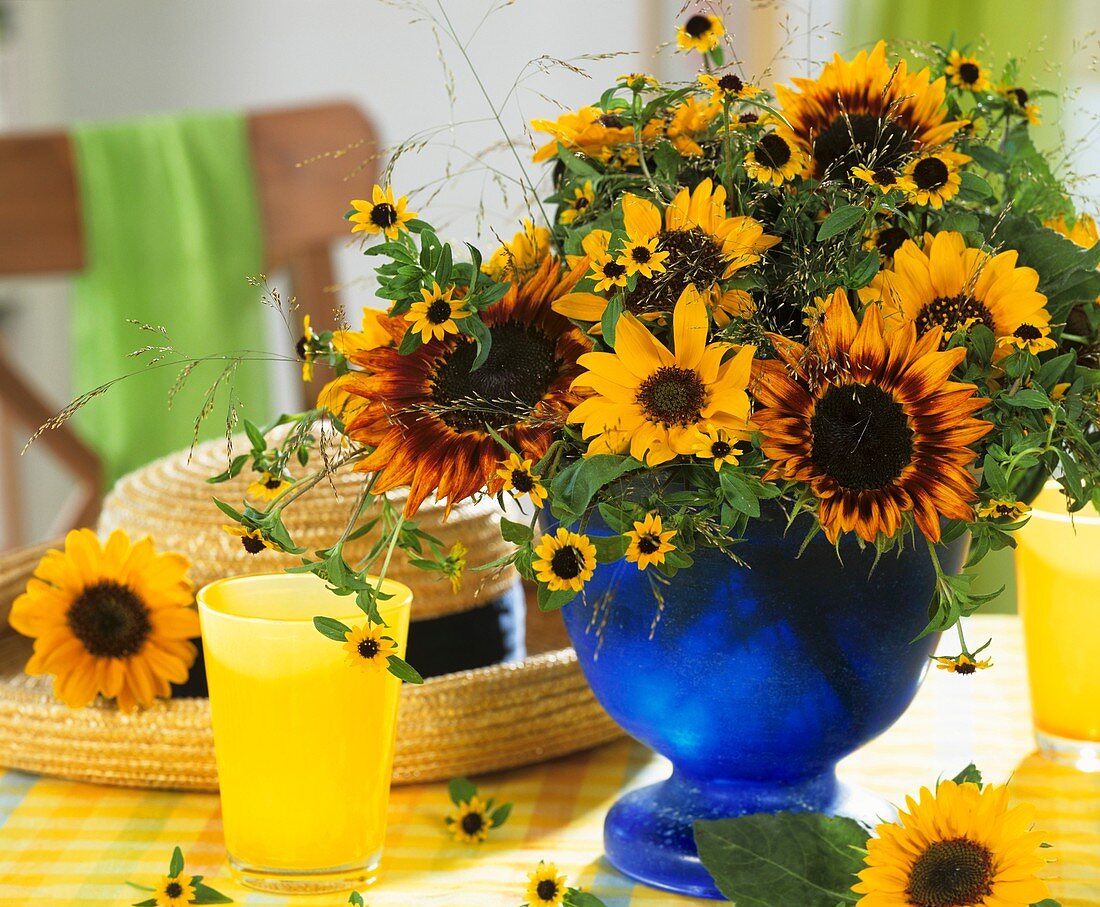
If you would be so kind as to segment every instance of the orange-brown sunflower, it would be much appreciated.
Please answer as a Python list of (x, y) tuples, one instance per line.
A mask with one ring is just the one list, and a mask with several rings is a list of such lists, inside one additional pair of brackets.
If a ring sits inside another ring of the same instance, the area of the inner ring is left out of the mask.
[(606, 112), (595, 106), (587, 106), (574, 111), (568, 111), (555, 120), (537, 119), (530, 121), (534, 131), (551, 134), (552, 140), (538, 149), (533, 158), (535, 163), (551, 159), (557, 154), (559, 146), (571, 152), (588, 156), (605, 162), (609, 161), (617, 146), (634, 142), (635, 138), (634, 129), (613, 112)]
[[(661, 271), (639, 277), (633, 289), (625, 295), (624, 309), (643, 319), (671, 311), (689, 285), (693, 285), (709, 303), (719, 324), (728, 323), (730, 313), (742, 312), (747, 296), (743, 291), (723, 290), (721, 283), (738, 271), (759, 261), (762, 253), (779, 242), (778, 237), (765, 234), (762, 224), (748, 216), (728, 217), (725, 210), (726, 194), (724, 187), (714, 187), (710, 179), (705, 179), (692, 191), (683, 187), (663, 213), (654, 202), (627, 193), (622, 200), (623, 219), (630, 247), (656, 240), (655, 251), (667, 254)], [(599, 322), (608, 302), (605, 297), (589, 292), (576, 292), (562, 297), (553, 307), (560, 313), (582, 322)]]
[(568, 388), (581, 371), (576, 361), (589, 347), (581, 333), (551, 309), (551, 304), (574, 286), (587, 266), (586, 260), (563, 277), (558, 260), (548, 256), (530, 279), (513, 285), (501, 301), (480, 313), (492, 338), (487, 360), (475, 371), (471, 371), (477, 345), (466, 335), (450, 335), (430, 341), (406, 356), (391, 348), (379, 348), (351, 358), (364, 370), (346, 383), (347, 392), (363, 397), (365, 402), (346, 430), (352, 440), (376, 449), (355, 468), (376, 473), (375, 493), (403, 486), (410, 487), (405, 513), (412, 514), (433, 492), (451, 506), (486, 487), (494, 494), (504, 485), (496, 470), (507, 454), (485, 427), (490, 424), (523, 458), (537, 462), (547, 450), (553, 430), (561, 424), (577, 399)]
[(848, 62), (837, 55), (823, 69), (818, 79), (793, 78), (795, 88), (775, 86), (783, 118), (812, 160), (813, 175), (818, 178), (847, 179), (853, 166), (897, 170), (912, 153), (941, 145), (963, 126), (963, 121), (947, 121), (944, 77), (931, 81), (928, 68), (910, 74), (904, 61), (891, 68), (886, 62), (886, 44), (880, 41), (869, 55), (865, 50)]
[[(1045, 296), (1037, 291), (1038, 275), (1033, 269), (1016, 265), (1018, 254), (1012, 249), (995, 255), (967, 247), (962, 233), (944, 231), (933, 236), (925, 235), (922, 248), (909, 239), (895, 251), (891, 266), (879, 272), (868, 287), (859, 292), (863, 301), (880, 303), (888, 332), (914, 322), (919, 336), (938, 326), (945, 339), (958, 330), (966, 330), (976, 323), (983, 323), (998, 339), (1011, 338), (1024, 323), (1040, 331), (1050, 325)], [(1002, 356), (1009, 352), (1002, 347)]]
[(152, 704), (156, 698), (170, 696), (170, 682), (184, 683), (197, 652), (190, 639), (199, 636), (199, 619), (192, 605), (193, 587), (186, 577), (189, 561), (178, 553), (157, 554), (150, 537), (133, 544), (121, 529), (112, 533), (104, 546), (90, 529), (72, 530), (66, 537), (64, 552), (50, 549), (40, 562), (25, 591), (13, 603), (9, 622), (20, 633), (35, 638), (33, 654), (25, 669), (30, 675), (53, 674), (55, 695), (71, 708), (89, 705), (98, 695), (115, 699), (123, 712)]
[(970, 417), (989, 401), (976, 396), (976, 387), (947, 380), (966, 353), (961, 347), (940, 353), (940, 328), (934, 328), (919, 338), (911, 321), (892, 335), (885, 334), (880, 309), (870, 305), (858, 325), (843, 289), (836, 290), (823, 319), (811, 335), (810, 347), (770, 334), (779, 359), (765, 362), (752, 394), (764, 406), (753, 414), (762, 434), (762, 450), (774, 462), (766, 477), (806, 482), (819, 500), (819, 520), (829, 540), (835, 542), (840, 532), (853, 530), (868, 542), (880, 534), (892, 537), (902, 524), (902, 515), (910, 511), (918, 527), (932, 542), (940, 539), (940, 517), (973, 520), (971, 502), (976, 501), (975, 481), (966, 468), (978, 455), (969, 446), (993, 428), (990, 423)]

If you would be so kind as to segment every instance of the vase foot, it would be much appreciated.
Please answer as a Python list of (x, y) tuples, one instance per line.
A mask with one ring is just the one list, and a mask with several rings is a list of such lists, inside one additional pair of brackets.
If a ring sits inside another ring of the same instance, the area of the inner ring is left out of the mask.
[(788, 784), (743, 781), (686, 779), (674, 773), (668, 780), (627, 793), (614, 804), (607, 815), (604, 828), (605, 853), (610, 863), (623, 873), (647, 885), (689, 896), (719, 900), (725, 899), (698, 857), (692, 828), (696, 820), (730, 818), (759, 812), (810, 811), (849, 816), (869, 825), (890, 815), (889, 804), (859, 789), (839, 784), (832, 772), (817, 777)]

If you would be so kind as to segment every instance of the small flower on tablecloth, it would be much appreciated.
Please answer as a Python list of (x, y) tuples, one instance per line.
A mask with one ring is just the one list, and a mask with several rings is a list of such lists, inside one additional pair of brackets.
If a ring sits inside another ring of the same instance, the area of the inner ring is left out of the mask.
[(132, 882), (126, 882), (130, 886), (153, 894), (149, 898), (135, 903), (132, 907), (184, 907), (195, 905), (233, 903), (232, 899), (204, 884), (202, 876), (184, 876), (184, 858), (180, 847), (176, 846), (173, 851), (168, 872), (155, 887), (142, 885)]
[(559, 874), (555, 863), (540, 861), (535, 870), (529, 873), (526, 893), (527, 901), (523, 907), (606, 907), (603, 901), (590, 893), (566, 885), (567, 877)]
[(502, 826), (507, 820), (512, 808), (512, 803), (505, 803), (494, 809), (494, 799), (490, 798), (484, 801), (479, 797), (477, 787), (466, 778), (458, 778), (449, 782), (449, 795), (456, 808), (445, 818), (445, 823), (456, 841), (461, 843), (476, 844), (486, 840), (491, 829)]

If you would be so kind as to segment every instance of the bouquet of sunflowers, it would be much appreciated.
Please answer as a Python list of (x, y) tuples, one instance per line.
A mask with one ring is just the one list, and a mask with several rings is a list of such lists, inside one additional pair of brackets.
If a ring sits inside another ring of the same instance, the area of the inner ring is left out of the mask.
[[(501, 529), (516, 550), (483, 570), (513, 565), (535, 583), (543, 609), (559, 608), (583, 591), (598, 564), (623, 560), (667, 583), (702, 546), (735, 552), (763, 505), (813, 515), (813, 529), (835, 543), (846, 533), (880, 552), (926, 542), (938, 575), (926, 633), (948, 628), (993, 596), (971, 593), (968, 576), (947, 576), (936, 560), (936, 545), (971, 533), (970, 564), (1012, 542), (1033, 497), (1051, 476), (1061, 483), (1072, 511), (1100, 501), (1100, 272), (1096, 230), (1028, 135), (1040, 112), (1010, 64), (999, 81), (966, 48), (932, 46), (920, 68), (893, 58), (884, 42), (769, 93), (726, 60), (719, 18), (696, 14), (681, 27), (677, 44), (701, 63), (697, 81), (666, 85), (643, 73), (624, 74), (587, 107), (530, 125), (548, 139), (533, 152), (551, 182), (512, 241), (491, 253), (450, 244), (385, 186), (346, 215), (373, 258), (385, 311), (366, 310), (360, 329), (306, 334), (298, 346), (307, 368), (330, 365), (334, 376), (284, 445), (271, 450), (256, 432), (253, 453), (235, 459), (226, 476), (252, 464), (265, 480), (283, 484), (290, 457), (308, 455), (304, 425), (333, 425), (341, 451), (311, 478), (283, 485), (264, 510), (221, 505), (253, 547), (298, 551), (282, 524), (281, 510), (328, 469), (350, 465), (364, 473), (364, 492), (348, 523), (353, 536), (368, 499), (408, 487), (404, 510), (385, 509), (376, 558), (398, 546), (413, 549), (424, 566), (454, 577), (462, 566), (416, 529), (413, 517), (429, 495), (454, 503), (485, 493), (508, 505)], [(302, 559), (376, 618), (376, 593), (363, 564), (347, 564), (340, 544)], [(958, 664), (976, 664), (964, 641)], [(594, 517), (610, 532), (589, 534)]]

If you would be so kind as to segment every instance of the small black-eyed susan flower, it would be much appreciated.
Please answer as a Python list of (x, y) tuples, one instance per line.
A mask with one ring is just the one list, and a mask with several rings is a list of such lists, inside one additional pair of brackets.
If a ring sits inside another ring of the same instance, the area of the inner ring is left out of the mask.
[(697, 458), (712, 460), (716, 473), (725, 462), (732, 465), (737, 464), (740, 452), (726, 430), (709, 426), (700, 430), (692, 451)]
[(978, 516), (985, 519), (1004, 519), (1016, 521), (1030, 512), (1030, 507), (1024, 503), (1019, 501), (995, 498), (989, 501), (978, 509)]
[(990, 659), (977, 660), (968, 654), (964, 653), (957, 656), (940, 656), (933, 659), (937, 664), (937, 668), (946, 671), (963, 675), (973, 674), (978, 670), (987, 669), (993, 665)]
[(953, 50), (948, 54), (946, 73), (953, 85), (975, 92), (986, 92), (990, 90), (989, 70), (983, 68), (980, 62), (976, 57), (963, 55), (957, 50)]
[(261, 530), (248, 528), (239, 524), (223, 525), (223, 530), (229, 534), (240, 538), (243, 548), (250, 554), (255, 555), (260, 553), (266, 549), (274, 547), (270, 541), (264, 536)]
[(488, 806), (476, 794), (467, 801), (463, 801), (458, 804), (453, 812), (448, 815), (446, 821), (456, 842), (473, 844), (482, 842), (487, 839), (493, 823), (488, 811)]
[(1021, 324), (1009, 335), (1000, 337), (997, 342), (999, 346), (1009, 346), (1028, 351), (1033, 354), (1056, 348), (1057, 344), (1050, 336), (1050, 331), (1048, 325), (1036, 325), (1026, 322)]
[(592, 577), (596, 564), (596, 550), (589, 538), (583, 534), (572, 532), (560, 526), (554, 535), (544, 534), (535, 550), (537, 558), (532, 565), (538, 580), (546, 584), (551, 592), (567, 590), (579, 593), (587, 581)]
[(712, 100), (718, 102), (749, 99), (761, 93), (761, 88), (744, 82), (740, 77), (733, 73), (726, 73), (719, 75), (704, 73), (699, 75), (698, 80), (703, 86), (712, 92)]
[(314, 359), (316, 352), (315, 345), (316, 335), (312, 332), (309, 314), (303, 317), (303, 334), (296, 344), (296, 354), (302, 361), (302, 380), (306, 382), (313, 381)]
[(164, 876), (157, 886), (153, 896), (157, 907), (186, 907), (191, 903), (195, 893), (194, 887), (182, 878)]
[(716, 48), (725, 31), (722, 21), (718, 16), (702, 14), (695, 14), (688, 18), (677, 30), (677, 46), (683, 50), (696, 50), (703, 55)]
[(563, 904), (566, 892), (566, 877), (558, 874), (556, 864), (540, 861), (535, 870), (528, 875), (528, 884), (526, 894), (529, 907), (559, 907)]
[(880, 259), (885, 265), (892, 264), (893, 256), (910, 237), (907, 231), (902, 227), (887, 224), (873, 229), (867, 233), (862, 246), (864, 250), (875, 250), (879, 253)]
[(532, 472), (532, 459), (523, 459), (513, 452), (506, 461), (502, 461), (495, 474), (503, 480), (503, 490), (510, 491), (516, 499), (526, 494), (530, 499), (535, 507), (541, 507), (547, 496), (547, 489), (540, 483), (541, 476)]
[(908, 201), (913, 204), (941, 209), (944, 203), (958, 194), (961, 184), (960, 166), (972, 159), (968, 156), (947, 150), (942, 150), (918, 156), (906, 166), (905, 175), (909, 184), (906, 189)]
[(456, 287), (451, 286), (444, 292), (434, 280), (431, 289), (421, 288), (422, 300), (412, 305), (404, 317), (411, 325), (410, 330), (420, 335), (422, 342), (426, 343), (433, 339), (441, 339), (448, 333), (456, 334), (460, 331), (455, 321), (468, 317), (471, 313), (464, 306), (462, 301), (452, 299)]
[(286, 489), (292, 486), (293, 482), (283, 477), (265, 471), (261, 477), (248, 486), (247, 493), (250, 497), (271, 501)]
[(666, 553), (677, 550), (670, 540), (675, 536), (675, 530), (663, 530), (661, 515), (650, 512), (642, 521), (635, 521), (633, 529), (624, 534), (631, 539), (625, 554), (626, 561), (637, 564), (638, 570), (646, 570), (648, 566), (664, 564)]
[(347, 653), (351, 664), (368, 671), (386, 672), (389, 667), (388, 656), (397, 654), (397, 644), (392, 638), (383, 635), (384, 628), (379, 625), (366, 624), (349, 630), (343, 647)]
[(759, 182), (768, 183), (778, 186), (800, 174), (806, 169), (807, 159), (803, 151), (789, 138), (777, 131), (764, 134), (745, 158), (744, 166), (748, 175)]
[(351, 203), (356, 212), (348, 219), (355, 224), (351, 232), (364, 232), (368, 234), (383, 233), (388, 240), (396, 240), (402, 230), (408, 230), (407, 222), (415, 218), (416, 212), (407, 211), (407, 197), (401, 196), (395, 202), (392, 187), (383, 188), (376, 184), (373, 189), (372, 200), (354, 199)]
[(652, 278), (655, 273), (666, 270), (664, 262), (669, 256), (669, 252), (657, 250), (658, 237), (655, 236), (649, 239), (628, 240), (616, 258), (616, 262), (625, 268), (627, 277), (637, 274), (645, 278)]
[(607, 254), (596, 259), (592, 263), (589, 277), (596, 281), (594, 288), (597, 292), (610, 292), (613, 287), (625, 287), (628, 281), (628, 275), (626, 267)]
[(460, 542), (456, 542), (451, 548), (442, 565), (442, 572), (449, 579), (452, 592), (456, 593), (461, 589), (463, 574), (467, 565), (466, 557), (468, 553), (467, 548)]
[(616, 80), (618, 84), (637, 92), (643, 91), (648, 88), (657, 88), (661, 86), (659, 80), (652, 76), (642, 73), (626, 73), (618, 76)]
[(1026, 90), (1020, 87), (1006, 86), (1001, 89), (1001, 94), (1009, 100), (1015, 113), (1024, 115), (1030, 125), (1040, 125), (1040, 108), (1032, 102)]
[(874, 186), (884, 193), (896, 188), (909, 190), (910, 186), (910, 181), (893, 169), (884, 167), (874, 168), (855, 166), (849, 171), (853, 177)]
[(559, 221), (564, 224), (571, 224), (590, 209), (595, 200), (595, 195), (590, 179), (582, 186), (573, 188), (573, 198), (565, 200), (559, 214)]

